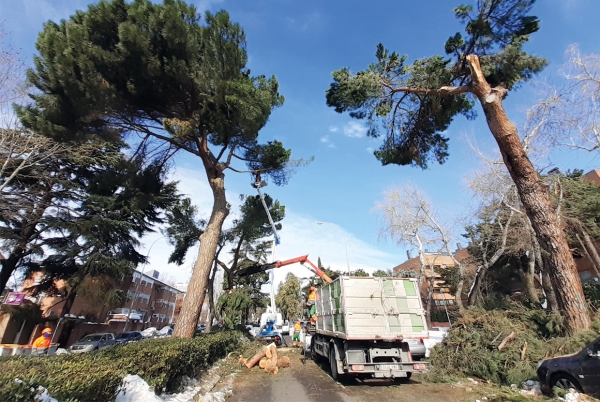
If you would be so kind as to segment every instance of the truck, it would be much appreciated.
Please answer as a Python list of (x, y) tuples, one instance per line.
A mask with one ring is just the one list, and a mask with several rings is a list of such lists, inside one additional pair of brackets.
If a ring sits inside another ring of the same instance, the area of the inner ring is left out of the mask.
[(335, 381), (350, 377), (401, 379), (409, 379), (413, 372), (425, 372), (429, 370), (429, 362), (413, 361), (407, 340), (422, 340), (428, 337), (428, 332), (425, 315), (416, 279), (373, 277), (354, 277), (342, 276), (316, 289), (316, 323), (311, 341), (311, 355), (314, 361), (329, 360), (332, 377)]
[(310, 261), (307, 255), (293, 259), (266, 264), (252, 266), (241, 272), (240, 276), (248, 275), (296, 263), (304, 265), (324, 280), (324, 284), (316, 289), (316, 317), (315, 326), (309, 329), (310, 335), (305, 338), (310, 340), (310, 355), (315, 362), (325, 360), (329, 362), (333, 380), (339, 381), (353, 377), (365, 378), (410, 379), (413, 372), (427, 372), (431, 366), (428, 362), (413, 361), (408, 342), (423, 342), (428, 336), (426, 314), (422, 304), (417, 280), (413, 278), (361, 277), (342, 276), (332, 281), (327, 275)]

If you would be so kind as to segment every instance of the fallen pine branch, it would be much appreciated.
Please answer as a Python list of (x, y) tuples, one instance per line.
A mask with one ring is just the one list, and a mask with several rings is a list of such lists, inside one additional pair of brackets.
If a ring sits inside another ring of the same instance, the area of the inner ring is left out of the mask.
[(508, 336), (504, 338), (500, 345), (498, 346), (498, 350), (501, 351), (506, 345), (506, 344), (516, 336), (515, 332), (513, 330)]

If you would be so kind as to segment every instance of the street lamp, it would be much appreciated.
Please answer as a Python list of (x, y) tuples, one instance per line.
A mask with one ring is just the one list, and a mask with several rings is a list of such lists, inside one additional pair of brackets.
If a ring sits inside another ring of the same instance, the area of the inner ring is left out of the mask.
[(346, 234), (343, 228), (337, 224), (330, 222), (322, 222), (321, 221), (317, 222), (318, 225), (329, 224), (333, 225), (337, 227), (342, 231), (343, 235), (344, 242), (346, 255), (347, 265), (348, 274), (350, 274), (350, 268), (348, 255), (348, 251), (346, 239)]
[[(129, 310), (127, 314), (127, 318), (122, 332), (125, 332), (127, 327), (130, 320), (131, 312), (136, 299), (138, 294), (138, 290), (142, 280), (142, 275), (144, 275), (145, 269), (147, 265), (147, 260), (152, 249), (156, 242), (160, 240), (165, 238), (167, 236), (163, 236), (156, 239), (151, 245), (148, 250), (146, 257), (146, 261), (143, 266), (138, 283), (136, 285), (135, 292), (132, 298), (131, 304)], [(135, 279), (135, 269), (134, 271), (132, 280)]]

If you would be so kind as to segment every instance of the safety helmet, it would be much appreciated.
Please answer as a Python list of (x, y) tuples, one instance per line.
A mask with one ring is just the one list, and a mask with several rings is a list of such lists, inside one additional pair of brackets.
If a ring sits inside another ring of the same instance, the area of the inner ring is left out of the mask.
[(46, 328), (42, 331), (42, 335), (48, 333), (52, 333), (52, 329), (47, 327), (48, 328)]

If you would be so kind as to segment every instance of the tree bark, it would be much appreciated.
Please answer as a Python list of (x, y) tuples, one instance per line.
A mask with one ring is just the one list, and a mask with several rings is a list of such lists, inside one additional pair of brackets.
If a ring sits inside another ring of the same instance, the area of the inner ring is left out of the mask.
[(484, 279), (487, 272), (487, 264), (482, 264), (484, 265), (479, 266), (475, 276), (473, 284), (470, 292), (468, 296), (468, 306), (472, 306), (476, 304), (481, 292), (481, 285)]
[(596, 276), (600, 279), (600, 257), (598, 254), (596, 247), (594, 243), (586, 231), (582, 229), (583, 238), (586, 246), (587, 253), (593, 264)]
[[(539, 304), (539, 298), (538, 298), (534, 283), (534, 279), (530, 272), (530, 261), (528, 260), (527, 272), (524, 271), (520, 259), (521, 258), (517, 258), (517, 272), (521, 281), (525, 287), (527, 295), (531, 302)], [(535, 259), (534, 261), (534, 267), (535, 265)]]
[(210, 219), (205, 230), (199, 238), (200, 246), (198, 255), (183, 303), (179, 319), (174, 331), (173, 336), (183, 338), (192, 338), (196, 328), (201, 311), (205, 296), (205, 290), (214, 260), (223, 223), (229, 212), (227, 205), (224, 183), (224, 172), (214, 169), (207, 169), (207, 174), (209, 177), (209, 183), (213, 193), (214, 201), (213, 208)]
[(540, 245), (547, 256), (548, 264), (548, 273), (556, 293), (559, 308), (567, 326), (571, 332), (589, 329), (591, 322), (577, 270), (569, 248), (548, 195), (548, 187), (540, 178), (524, 150), (519, 138), (516, 126), (508, 118), (502, 104), (506, 92), (505, 88), (491, 88), (486, 80), (476, 55), (468, 55), (467, 59), (471, 72), (473, 83), (473, 92), (478, 98), (484, 111), (489, 128), (497, 142), (505, 164), (517, 188), (521, 201), (530, 220)]
[(207, 294), (209, 305), (209, 310), (207, 316), (207, 322), (205, 332), (210, 334), (212, 326), (212, 323), (215, 311), (214, 298), (214, 279), (216, 274), (217, 268), (216, 258), (213, 267), (212, 272), (208, 284)]
[(531, 250), (529, 251), (528, 260), (527, 285), (530, 292), (530, 296), (531, 300), (535, 303), (540, 304), (539, 295), (538, 297), (537, 291), (535, 287), (535, 271), (536, 261), (534, 252), (535, 251)]
[(430, 275), (431, 273), (430, 282), (428, 288), (428, 292), (426, 310), (426, 317), (427, 323), (429, 328), (431, 328), (431, 317), (432, 305), (434, 301), (433, 298), (433, 292), (435, 284), (435, 270), (433, 265), (431, 263), (430, 268)]

